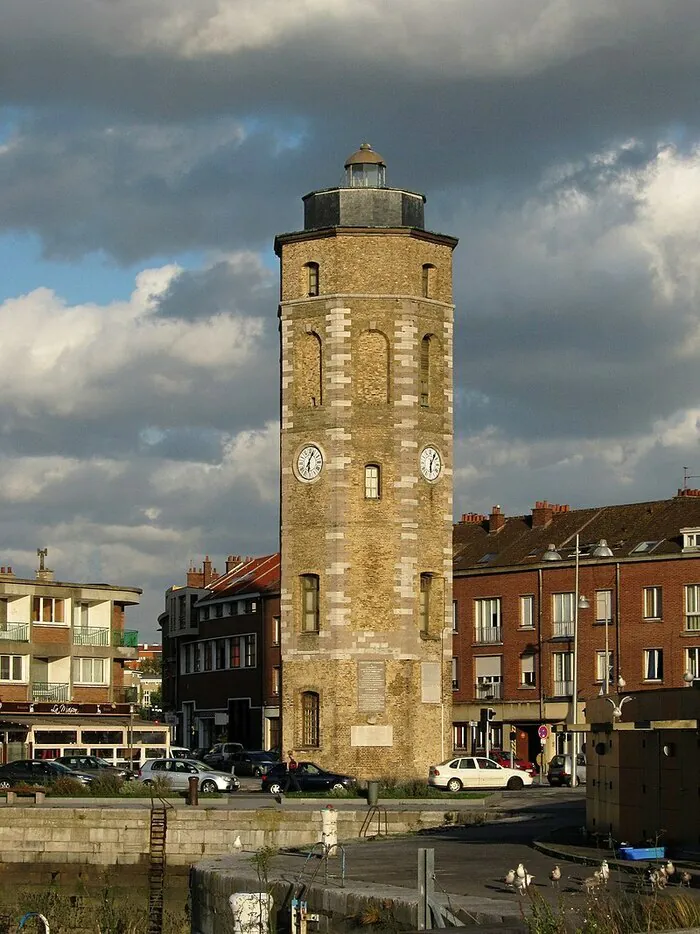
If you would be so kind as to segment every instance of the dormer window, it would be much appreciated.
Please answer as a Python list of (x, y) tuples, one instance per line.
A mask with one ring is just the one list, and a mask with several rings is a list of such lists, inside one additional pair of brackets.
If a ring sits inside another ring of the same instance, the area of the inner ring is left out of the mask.
[(689, 550), (700, 549), (700, 528), (684, 528), (680, 530), (680, 532), (683, 538), (683, 550)]

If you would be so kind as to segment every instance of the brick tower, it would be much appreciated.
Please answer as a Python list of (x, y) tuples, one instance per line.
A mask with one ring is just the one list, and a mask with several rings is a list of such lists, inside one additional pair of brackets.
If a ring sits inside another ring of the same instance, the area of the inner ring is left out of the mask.
[(281, 591), (283, 748), (330, 768), (361, 776), (426, 776), (427, 766), (451, 753), (453, 356), (452, 254), (456, 239), (424, 230), (424, 195), (385, 186), (385, 162), (366, 143), (347, 160), (344, 186), (312, 192), (304, 197), (304, 230), (277, 236), (274, 247), (281, 262)]

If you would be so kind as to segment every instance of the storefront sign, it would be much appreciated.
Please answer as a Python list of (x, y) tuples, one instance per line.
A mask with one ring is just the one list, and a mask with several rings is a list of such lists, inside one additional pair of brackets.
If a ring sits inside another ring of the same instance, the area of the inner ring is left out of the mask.
[(85, 714), (119, 715), (120, 716), (129, 715), (132, 705), (109, 703), (102, 704), (88, 703), (79, 703), (71, 704), (44, 702), (11, 702), (0, 702), (0, 713), (5, 714), (42, 714), (67, 715), (75, 716)]

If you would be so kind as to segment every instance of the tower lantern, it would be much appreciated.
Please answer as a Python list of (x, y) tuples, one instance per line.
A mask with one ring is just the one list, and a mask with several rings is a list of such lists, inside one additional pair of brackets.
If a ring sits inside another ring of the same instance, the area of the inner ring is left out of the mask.
[(385, 160), (365, 144), (346, 161), (345, 185), (312, 191), (304, 197), (304, 230), (277, 235), (274, 246), (281, 263), (280, 333), (281, 337), (281, 561), (282, 745), (298, 757), (363, 779), (383, 776), (425, 777), (428, 766), (451, 753), (453, 335), (452, 256), (456, 238), (424, 230), (424, 195), (404, 189), (385, 187)]
[(372, 149), (369, 143), (362, 143), (359, 150), (350, 155), (345, 164), (345, 187), (385, 188), (386, 165), (382, 157)]

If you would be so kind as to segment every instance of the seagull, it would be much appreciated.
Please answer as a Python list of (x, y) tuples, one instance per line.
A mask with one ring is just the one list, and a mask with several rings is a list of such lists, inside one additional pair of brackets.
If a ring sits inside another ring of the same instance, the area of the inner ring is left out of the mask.
[(513, 887), (515, 880), (516, 874), (514, 869), (510, 869), (505, 877), (504, 882), (507, 886)]
[(582, 879), (582, 885), (588, 895), (590, 894), (598, 889), (602, 881), (601, 877), (598, 874), (598, 870), (593, 876)]
[(675, 873), (675, 867), (672, 861), (669, 858), (665, 866), (665, 871), (669, 881)]
[(602, 878), (605, 885), (607, 885), (609, 879), (610, 873), (609, 866), (607, 860), (603, 859), (601, 863), (600, 869), (600, 873)]
[(633, 696), (628, 695), (628, 696), (623, 697), (618, 706), (615, 702), (612, 697), (604, 697), (611, 705), (613, 709), (612, 711), (612, 715), (614, 719), (620, 719), (622, 716), (622, 706), (629, 701), (634, 699)]
[(552, 886), (558, 887), (562, 874), (559, 865), (555, 865), (553, 869), (550, 872), (550, 878)]
[(665, 888), (668, 882), (668, 876), (665, 867), (661, 866), (657, 872), (657, 884), (659, 888)]
[(680, 884), (683, 886), (690, 887), (692, 880), (692, 875), (687, 870), (683, 870), (680, 874)]
[(518, 877), (516, 883), (519, 895), (524, 896), (531, 883), (534, 878), (534, 876), (526, 872), (525, 877)]
[(237, 835), (237, 836), (234, 841), (233, 845), (233, 849), (238, 852), (239, 852), (243, 849), (241, 840), (240, 835)]
[(519, 863), (516, 870), (517, 879), (521, 880), (526, 878), (527, 872), (524, 867), (523, 863)]

